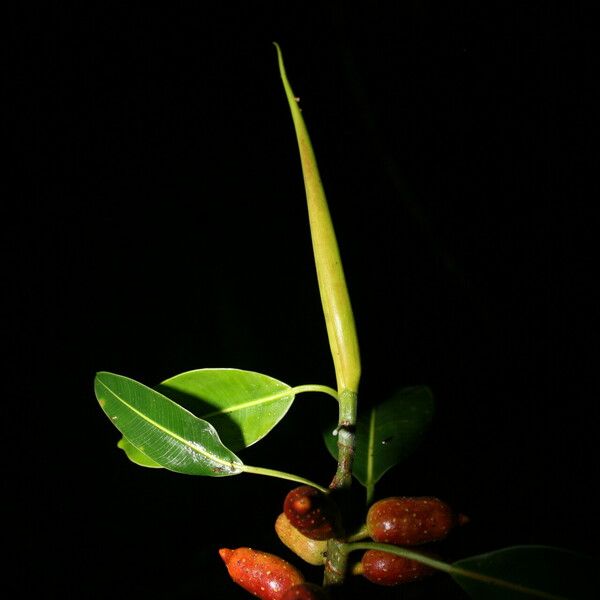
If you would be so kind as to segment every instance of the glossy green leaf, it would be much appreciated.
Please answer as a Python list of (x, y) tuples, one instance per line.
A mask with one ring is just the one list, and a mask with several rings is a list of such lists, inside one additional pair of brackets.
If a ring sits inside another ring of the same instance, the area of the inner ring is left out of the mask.
[(216, 431), (211, 424), (197, 417), (162, 394), (144, 385), (126, 377), (101, 371), (95, 377), (95, 392), (100, 405), (111, 421), (116, 426), (132, 445), (153, 461), (170, 470), (187, 474), (213, 476), (226, 476), (241, 473), (243, 464), (237, 456), (222, 444)]
[[(450, 573), (461, 587), (477, 600), (523, 600), (527, 598), (544, 598), (548, 599), (567, 598), (573, 600), (590, 600), (598, 597), (598, 573), (600, 569), (600, 561), (564, 549), (542, 546), (517, 546), (503, 549), (454, 562)], [(469, 571), (470, 575), (460, 574), (461, 569)]]
[(118, 442), (117, 446), (124, 451), (128, 458), (134, 463), (140, 466), (151, 468), (162, 468), (162, 466), (151, 459), (132, 444), (124, 437)]
[[(384, 473), (411, 453), (418, 444), (422, 435), (430, 423), (433, 415), (434, 407), (433, 397), (430, 388), (423, 386), (400, 389), (393, 397), (367, 411), (363, 411), (357, 422), (355, 455), (353, 467), (353, 474), (362, 485), (371, 489)], [(325, 439), (328, 450), (337, 460), (337, 443), (331, 429), (325, 432)]]
[(185, 407), (199, 417), (211, 423), (217, 431), (222, 442), (234, 452), (254, 444), (270, 432), (288, 411), (295, 397), (289, 385), (268, 376), (255, 372), (233, 369), (199, 369), (179, 374), (158, 385), (157, 390)]

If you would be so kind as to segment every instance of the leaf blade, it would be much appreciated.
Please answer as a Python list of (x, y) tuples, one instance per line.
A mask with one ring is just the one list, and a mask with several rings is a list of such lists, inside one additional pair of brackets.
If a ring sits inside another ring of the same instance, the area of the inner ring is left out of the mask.
[(222, 444), (216, 431), (211, 424), (198, 418), (162, 394), (130, 378), (106, 372), (99, 372), (95, 379), (95, 389), (98, 402), (111, 421), (132, 444), (153, 461), (172, 471), (187, 474), (213, 476), (223, 476), (239, 474), (243, 464), (237, 456)]
[(179, 374), (162, 382), (156, 389), (214, 426), (224, 444), (234, 452), (252, 445), (264, 437), (278, 424), (288, 411), (295, 398), (290, 386), (269, 376), (255, 372), (236, 369), (199, 369)]
[[(600, 567), (600, 562), (589, 557), (565, 549), (545, 546), (515, 546), (494, 551), (453, 562), (450, 573), (454, 580), (475, 600), (523, 600), (536, 597), (550, 599), (590, 600), (596, 597), (595, 580), (592, 580)], [(470, 573), (466, 575), (459, 573), (463, 569)], [(481, 577), (473, 577), (474, 573)]]
[(139, 466), (150, 468), (163, 468), (161, 465), (151, 459), (124, 437), (117, 443), (117, 447), (123, 450), (130, 461)]
[[(359, 417), (356, 428), (356, 443), (353, 474), (360, 483), (368, 489), (372, 489), (385, 473), (412, 452), (417, 446), (423, 434), (431, 422), (434, 408), (433, 396), (429, 388), (424, 385), (401, 389), (390, 398)], [(325, 442), (332, 456), (337, 459), (337, 443), (331, 429), (325, 432)]]

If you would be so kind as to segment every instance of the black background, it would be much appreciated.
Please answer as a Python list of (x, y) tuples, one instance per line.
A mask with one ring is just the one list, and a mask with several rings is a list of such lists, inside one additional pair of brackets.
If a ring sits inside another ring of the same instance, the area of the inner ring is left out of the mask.
[[(8, 584), (13, 598), (40, 590), (68, 597), (247, 597), (228, 580), (216, 549), (250, 545), (291, 558), (271, 529), (289, 483), (253, 476), (207, 480), (134, 467), (115, 446), (118, 436), (95, 402), (92, 384), (96, 370), (115, 371), (151, 385), (179, 372), (202, 367), (235, 367), (267, 373), (292, 385), (334, 382), (315, 277), (297, 147), (271, 41), (279, 42), (314, 143), (344, 259), (363, 354), (362, 407), (385, 398), (401, 385), (430, 384), (437, 401), (436, 420), (421, 450), (381, 481), (377, 495), (439, 495), (473, 519), (440, 548), (449, 560), (509, 545), (539, 543), (595, 553), (595, 543), (587, 533), (597, 526), (596, 498), (589, 488), (593, 451), (584, 390), (574, 382), (567, 398), (557, 393), (564, 356), (554, 333), (562, 328), (551, 289), (553, 250), (548, 228), (550, 114), (546, 99), (548, 26), (544, 4), (434, 3), (415, 1), (354, 6), (337, 3), (269, 5), (264, 3), (143, 5), (32, 7), (8, 20), (13, 32), (8, 116), (19, 133), (9, 138), (19, 174), (7, 236), (10, 311), (6, 337), (15, 358), (7, 391), (8, 472), (7, 496), (16, 503), (15, 561)], [(241, 454), (246, 463), (292, 471), (326, 484), (335, 470), (313, 421), (326, 397), (302, 396), (270, 438)], [(381, 591), (381, 597), (461, 597), (455, 585), (442, 577), (421, 586)], [(351, 592), (357, 597), (370, 591), (359, 581)], [(304, 571), (317, 582), (319, 570)]]

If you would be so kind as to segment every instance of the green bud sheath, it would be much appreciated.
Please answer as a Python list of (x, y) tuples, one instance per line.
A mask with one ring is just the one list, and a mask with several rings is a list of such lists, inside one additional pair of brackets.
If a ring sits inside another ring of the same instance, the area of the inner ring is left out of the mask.
[[(307, 200), (312, 241), (319, 287), (331, 351), (334, 363), (339, 394), (355, 405), (361, 371), (359, 349), (354, 319), (336, 238), (311, 141), (295, 97), (287, 78), (280, 47), (275, 43), (278, 55), (279, 69), (290, 108), (298, 142)], [(355, 416), (355, 406), (344, 411), (352, 421)]]

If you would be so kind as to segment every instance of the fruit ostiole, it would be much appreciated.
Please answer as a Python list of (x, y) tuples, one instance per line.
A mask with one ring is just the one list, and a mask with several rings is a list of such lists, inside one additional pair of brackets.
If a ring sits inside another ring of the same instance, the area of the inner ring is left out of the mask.
[[(290, 109), (298, 144), (306, 194), (312, 243), (320, 295), (337, 382), (339, 407), (337, 434), (338, 460), (336, 472), (330, 485), (332, 489), (350, 488), (352, 480), (352, 465), (354, 457), (358, 389), (361, 375), (361, 362), (355, 323), (336, 237), (310, 138), (295, 96), (287, 78), (280, 46), (274, 42), (277, 51), (279, 70)], [(347, 553), (344, 546), (334, 538), (330, 538), (325, 568), (324, 585), (342, 584), (345, 576), (347, 561)]]

